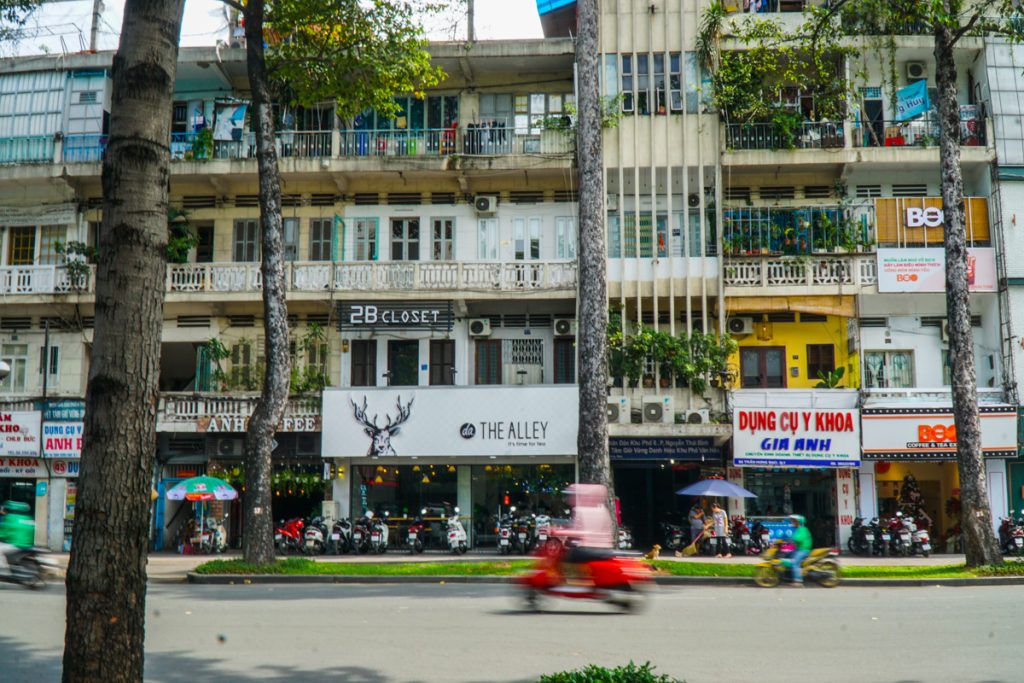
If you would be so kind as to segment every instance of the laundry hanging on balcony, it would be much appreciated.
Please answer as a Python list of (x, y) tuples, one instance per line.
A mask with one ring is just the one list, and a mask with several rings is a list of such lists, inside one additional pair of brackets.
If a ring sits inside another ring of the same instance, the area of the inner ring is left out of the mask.
[(929, 111), (931, 107), (926, 80), (921, 80), (897, 90), (897, 103), (895, 121), (899, 122), (906, 121)]

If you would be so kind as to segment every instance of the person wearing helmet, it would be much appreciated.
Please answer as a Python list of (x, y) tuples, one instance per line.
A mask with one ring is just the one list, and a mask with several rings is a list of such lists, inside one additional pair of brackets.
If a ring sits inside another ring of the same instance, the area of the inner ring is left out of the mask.
[(789, 516), (793, 531), (791, 539), (795, 548), (789, 559), (792, 563), (792, 569), (793, 583), (797, 585), (803, 585), (802, 562), (809, 554), (813, 546), (812, 536), (806, 525), (805, 519), (802, 515), (794, 514)]
[(0, 505), (0, 573), (7, 573), (9, 565), (7, 555), (21, 548), (31, 548), (34, 543), (34, 521), (30, 515), (30, 508), (28, 504), (23, 502), (8, 501)]

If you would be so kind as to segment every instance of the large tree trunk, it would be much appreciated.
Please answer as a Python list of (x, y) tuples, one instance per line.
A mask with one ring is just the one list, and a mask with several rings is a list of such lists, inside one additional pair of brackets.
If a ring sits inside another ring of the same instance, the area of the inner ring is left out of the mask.
[(110, 683), (143, 680), (146, 567), (152, 476), (155, 458), (155, 434), (166, 256), (171, 112), (184, 0), (127, 0), (119, 49), (113, 60), (110, 130), (102, 172), (104, 202), (95, 296), (95, 328), (87, 393), (83, 451), (68, 576), (63, 681)]
[(982, 452), (968, 286), (968, 262), (963, 184), (960, 162), (960, 125), (952, 35), (949, 28), (936, 25), (935, 48), (938, 107), (940, 119), (940, 160), (941, 188), (944, 207), (947, 315), (952, 376), (951, 387), (957, 446), (962, 508), (961, 523), (967, 565), (973, 566), (1002, 563), (993, 527)]
[(598, 56), (599, 52), (598, 36), (599, 22), (597, 0), (582, 0), (578, 3), (579, 33), (577, 44), (578, 118), (577, 154), (580, 180), (579, 203), (579, 314), (578, 337), (579, 426), (578, 439), (579, 476), (581, 482), (603, 484), (609, 487), (610, 498), (614, 498), (608, 448), (606, 405), (608, 378), (607, 349), (608, 304), (607, 297), (602, 133), (601, 124), (602, 105), (599, 88)]
[(289, 395), (290, 379), (286, 293), (284, 270), (280, 186), (271, 102), (265, 58), (263, 32), (264, 0), (249, 0), (244, 12), (247, 49), (247, 67), (251, 90), (257, 155), (262, 235), (262, 285), (266, 363), (261, 397), (248, 424), (245, 445), (246, 468), (244, 509), (245, 523), (243, 551), (245, 561), (260, 564), (274, 562), (274, 553), (271, 479), (272, 469), (271, 458), (276, 430), (283, 417)]

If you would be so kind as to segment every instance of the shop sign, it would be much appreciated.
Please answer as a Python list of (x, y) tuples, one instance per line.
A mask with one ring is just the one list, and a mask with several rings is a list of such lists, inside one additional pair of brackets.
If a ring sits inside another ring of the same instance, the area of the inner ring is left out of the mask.
[[(250, 417), (234, 415), (232, 416), (202, 416), (197, 419), (197, 431), (209, 433), (246, 433)], [(319, 416), (285, 416), (278, 427), (277, 432), (318, 432), (321, 428), (321, 420)]]
[(660, 438), (656, 437), (614, 437), (609, 439), (609, 453), (612, 460), (665, 460), (669, 459), (700, 462), (709, 461), (721, 461), (721, 451), (714, 447), (713, 439), (705, 437)]
[(4, 456), (0, 458), (0, 478), (45, 478), (47, 475), (47, 471), (40, 458), (34, 457), (10, 457)]
[(496, 456), (569, 455), (576, 454), (578, 390), (574, 385), (536, 387), (424, 387), (401, 390), (394, 388), (335, 389), (323, 391), (323, 457), (394, 456)]
[(84, 420), (85, 410), (85, 401), (77, 399), (68, 399), (64, 400), (47, 400), (41, 401), (43, 413), (43, 422), (55, 422), (64, 421), (79, 422)]
[(43, 453), (45, 458), (77, 458), (81, 456), (84, 422), (55, 422), (43, 424)]
[(25, 411), (23, 412), (0, 412), (0, 456), (39, 456), (40, 412), (34, 411)]
[[(944, 292), (946, 288), (945, 261), (945, 252), (943, 248), (907, 248), (887, 249), (881, 248), (877, 250), (878, 266), (878, 292), (915, 293)], [(968, 248), (968, 285), (971, 292), (996, 292), (995, 250), (991, 248)]]
[[(863, 437), (863, 451), (865, 459), (956, 459), (957, 436), (951, 407), (876, 407), (862, 409)], [(1014, 457), (1017, 453), (1017, 415), (1014, 407), (1005, 405), (979, 407), (983, 455), (989, 457)]]
[(454, 319), (452, 301), (345, 301), (338, 303), (338, 330), (348, 332), (366, 330), (410, 330), (451, 331)]
[(734, 445), (734, 464), (738, 466), (751, 466), (858, 467), (860, 460), (860, 425), (857, 409), (753, 409), (747, 408), (735, 410)]
[(74, 478), (79, 476), (80, 466), (80, 459), (58, 459), (49, 461), (50, 469), (52, 476), (60, 478)]

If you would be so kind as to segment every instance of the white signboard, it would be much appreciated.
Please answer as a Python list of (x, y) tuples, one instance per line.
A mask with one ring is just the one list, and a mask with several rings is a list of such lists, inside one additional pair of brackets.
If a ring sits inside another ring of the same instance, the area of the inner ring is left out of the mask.
[[(874, 407), (863, 409), (863, 451), (865, 459), (952, 459), (956, 457), (957, 438), (951, 407)], [(1007, 405), (979, 406), (982, 437), (982, 454), (991, 457), (1015, 457), (1017, 453), (1017, 416), (1014, 407)]]
[[(946, 288), (945, 277), (945, 253), (943, 248), (905, 248), (887, 249), (881, 248), (877, 250), (878, 266), (878, 292), (905, 292), (909, 293), (944, 292)], [(996, 273), (994, 248), (968, 248), (968, 285), (971, 292), (996, 292)]]
[(34, 457), (0, 457), (0, 478), (45, 478), (47, 475), (47, 471), (40, 458)]
[(80, 466), (80, 459), (57, 459), (48, 461), (53, 478), (74, 478), (79, 476)]
[(45, 458), (77, 458), (81, 456), (82, 444), (82, 437), (84, 429), (84, 422), (48, 422), (43, 425), (43, 453)]
[(322, 456), (327, 457), (392, 456), (423, 456), (574, 455), (577, 443), (578, 388), (573, 385), (535, 387), (501, 387), (371, 388), (324, 390), (323, 395)]
[(41, 413), (37, 411), (27, 411), (23, 412), (0, 412), (0, 456), (30, 456), (35, 457), (39, 455)]
[(736, 408), (735, 413), (734, 442), (734, 464), (738, 466), (760, 466), (765, 467), (788, 466), (819, 467), (858, 467), (860, 460), (860, 424), (858, 411), (854, 409)]

